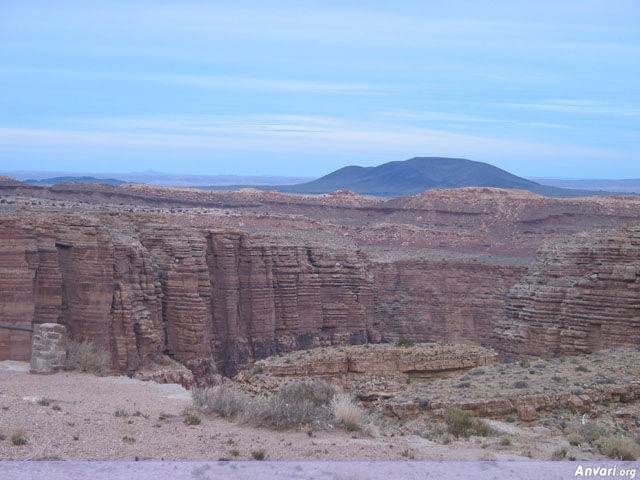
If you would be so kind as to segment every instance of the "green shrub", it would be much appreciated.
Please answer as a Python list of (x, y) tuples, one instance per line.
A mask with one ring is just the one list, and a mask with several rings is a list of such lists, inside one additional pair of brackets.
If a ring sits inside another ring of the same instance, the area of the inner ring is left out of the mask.
[(415, 341), (412, 339), (408, 337), (404, 336), (400, 336), (396, 342), (396, 346), (398, 346), (408, 348), (412, 347), (415, 345)]
[(473, 417), (469, 412), (460, 409), (456, 407), (448, 407), (445, 413), (444, 421), (448, 428), (448, 432), (457, 437), (468, 437), (472, 435), (483, 436), (487, 436), (495, 434), (495, 432), (491, 427), (481, 420)]

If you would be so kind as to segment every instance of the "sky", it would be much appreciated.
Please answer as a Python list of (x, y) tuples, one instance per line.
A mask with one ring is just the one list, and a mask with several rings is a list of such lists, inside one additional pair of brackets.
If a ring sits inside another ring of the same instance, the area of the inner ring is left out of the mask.
[(521, 176), (568, 178), (640, 178), (640, 2), (630, 1), (391, 1), (213, 1), (111, 0), (107, 2), (0, 0), (0, 170), (37, 170), (102, 173), (153, 170), (167, 173), (320, 176), (347, 165), (371, 166), (418, 156), (450, 156), (488, 162)]

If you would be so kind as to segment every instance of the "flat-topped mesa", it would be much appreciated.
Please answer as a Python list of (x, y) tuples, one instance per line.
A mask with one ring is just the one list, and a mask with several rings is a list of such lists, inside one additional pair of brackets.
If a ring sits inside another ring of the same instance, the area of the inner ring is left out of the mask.
[(610, 347), (640, 345), (640, 224), (636, 223), (614, 228), (605, 228), (582, 233), (547, 243), (540, 250), (527, 275), (510, 290), (504, 319), (499, 322), (494, 332), (494, 342), (506, 356), (541, 355), (569, 355), (592, 352)]
[(496, 362), (498, 358), (493, 350), (477, 346), (463, 345), (443, 345), (430, 343), (428, 344), (417, 344), (409, 348), (387, 344), (371, 344), (354, 346), (332, 347), (324, 349), (291, 353), (281, 357), (272, 357), (256, 362), (256, 367), (268, 374), (278, 377), (321, 377), (325, 378), (340, 377), (346, 375), (358, 377), (378, 377), (420, 379), (440, 378)]

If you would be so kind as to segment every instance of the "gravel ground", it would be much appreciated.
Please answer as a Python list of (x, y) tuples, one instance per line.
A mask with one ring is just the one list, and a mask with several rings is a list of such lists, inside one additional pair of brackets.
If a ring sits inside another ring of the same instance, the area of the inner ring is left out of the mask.
[[(162, 385), (134, 380), (124, 377), (100, 377), (73, 372), (65, 372), (52, 375), (31, 375), (25, 362), (0, 362), (0, 452), (0, 460), (187, 460), (252, 459), (252, 452), (264, 449), (265, 460), (423, 460), (456, 459), (461, 460), (484, 459), (517, 460), (539, 456), (546, 459), (552, 444), (532, 450), (528, 445), (515, 443), (508, 447), (498, 447), (500, 438), (474, 438), (452, 442), (447, 445), (412, 435), (371, 437), (364, 434), (352, 434), (341, 430), (317, 432), (311, 437), (300, 431), (281, 432), (254, 428), (229, 422), (221, 418), (201, 415), (202, 424), (190, 426), (185, 424), (183, 412), (191, 406), (189, 392), (176, 385)], [(28, 444), (21, 446), (12, 445), (11, 436), (16, 429), (24, 429)], [(549, 432), (532, 432), (524, 436), (542, 437)]]

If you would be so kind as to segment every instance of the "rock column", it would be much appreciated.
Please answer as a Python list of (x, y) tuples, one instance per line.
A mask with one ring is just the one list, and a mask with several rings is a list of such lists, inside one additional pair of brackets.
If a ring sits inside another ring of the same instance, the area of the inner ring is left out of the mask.
[(31, 366), (30, 373), (43, 374), (54, 373), (63, 368), (66, 356), (65, 347), (67, 337), (65, 326), (55, 323), (44, 323), (34, 327), (32, 336), (31, 357), (30, 362)]

